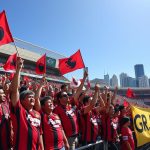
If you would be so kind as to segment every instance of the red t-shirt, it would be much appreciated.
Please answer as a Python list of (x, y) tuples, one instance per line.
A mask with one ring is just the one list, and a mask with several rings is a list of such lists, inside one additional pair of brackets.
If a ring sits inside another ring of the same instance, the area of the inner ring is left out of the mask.
[(67, 105), (66, 107), (62, 106), (63, 105), (59, 105), (54, 109), (54, 113), (58, 115), (60, 117), (64, 131), (67, 137), (70, 137), (78, 134), (79, 132), (78, 122), (76, 114), (76, 108), (75, 106), (73, 107)]
[(105, 114), (105, 116), (103, 113), (102, 118), (102, 122), (103, 132), (103, 136), (102, 136), (104, 140), (106, 140), (110, 142), (115, 142), (118, 134), (117, 132), (118, 128), (118, 121), (119, 121), (117, 117), (113, 118), (112, 119), (109, 115)]
[(19, 100), (16, 106), (11, 108), (11, 117), (13, 125), (14, 133), (14, 141), (15, 149), (28, 150), (36, 150), (34, 149), (40, 150), (40, 143), (41, 125), (41, 121), (40, 114), (34, 110), (30, 112), (26, 111), (20, 103), (20, 101)]
[(133, 150), (135, 149), (133, 135), (132, 134), (132, 130), (131, 132), (130, 128), (126, 127), (122, 127), (121, 131), (122, 137), (121, 148), (122, 150), (126, 150), (127, 148), (124, 142), (124, 141), (128, 141), (132, 149)]
[(97, 118), (96, 113), (94, 109), (90, 112), (86, 114), (84, 114), (84, 112), (85, 106), (82, 110), (82, 141), (85, 142), (96, 142), (97, 136), (98, 138), (98, 132), (99, 134), (98, 129), (99, 129), (98, 126)]
[(3, 103), (2, 103), (0, 107), (0, 149), (5, 150), (10, 148), (10, 132), (9, 117), (9, 109), (8, 105), (7, 105)]
[(61, 121), (57, 115), (55, 114), (48, 115), (44, 113), (41, 113), (42, 121), (43, 136), (44, 144), (44, 149), (47, 150), (61, 149), (64, 145), (63, 138), (62, 128)]

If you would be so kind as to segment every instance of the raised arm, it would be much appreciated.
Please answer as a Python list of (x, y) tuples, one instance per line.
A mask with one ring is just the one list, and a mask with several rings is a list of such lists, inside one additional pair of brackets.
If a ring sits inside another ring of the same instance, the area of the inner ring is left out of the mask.
[(89, 105), (87, 105), (84, 109), (84, 114), (85, 114), (91, 111), (95, 105), (98, 98), (99, 85), (98, 87), (97, 83), (95, 86), (95, 90), (92, 100)]
[(115, 104), (114, 100), (115, 100), (117, 94), (118, 88), (117, 86), (116, 86), (113, 94), (111, 100), (113, 104)]
[(88, 75), (86, 71), (85, 70), (83, 80), (82, 81), (76, 92), (74, 96), (74, 100), (76, 104), (77, 103), (79, 96), (81, 93), (82, 89), (84, 85), (84, 83), (86, 79), (86, 78)]
[(42, 78), (44, 79), (42, 79), (38, 88), (35, 93), (35, 102), (34, 109), (37, 111), (41, 110), (40, 99), (41, 94), (43, 86), (44, 86), (46, 81), (45, 82), (45, 77)]
[(13, 78), (11, 85), (11, 101), (13, 106), (17, 106), (16, 105), (19, 99), (19, 93), (18, 89), (20, 85), (20, 73), (23, 66), (23, 62), (22, 58), (18, 57), (17, 56), (17, 60), (16, 64), (17, 64), (16, 68), (16, 72)]

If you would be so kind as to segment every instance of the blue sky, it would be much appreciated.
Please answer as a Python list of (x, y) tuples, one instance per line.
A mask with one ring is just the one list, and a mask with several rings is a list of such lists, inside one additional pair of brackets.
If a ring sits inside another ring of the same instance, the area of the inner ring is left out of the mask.
[[(82, 53), (85, 64), (89, 67), (89, 76), (91, 80), (96, 77), (103, 78), (104, 73), (108, 72), (111, 77), (114, 73), (118, 76), (121, 72), (129, 73), (127, 74), (134, 77), (134, 65), (140, 63), (144, 64), (145, 70), (145, 74), (150, 78), (150, 58), (149, 60), (150, 52), (150, 0), (21, 0), (0, 0), (0, 12), (4, 9), (6, 10), (8, 20), (13, 36), (18, 38), (63, 54), (69, 56), (80, 48)], [(78, 78), (82, 78), (83, 71), (80, 70), (69, 74), (66, 76), (69, 77), (74, 76)]]

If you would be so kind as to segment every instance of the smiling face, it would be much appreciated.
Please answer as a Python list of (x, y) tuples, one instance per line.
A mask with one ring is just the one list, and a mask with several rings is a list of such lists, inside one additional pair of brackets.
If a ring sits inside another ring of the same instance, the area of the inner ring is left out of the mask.
[(21, 100), (21, 103), (26, 110), (28, 110), (32, 109), (35, 103), (35, 101), (34, 94), (28, 94), (28, 96), (27, 94), (23, 100)]
[(45, 101), (44, 106), (43, 104), (42, 108), (44, 111), (44, 112), (48, 114), (52, 112), (54, 108), (53, 102), (50, 98), (49, 100)]
[(62, 92), (60, 98), (60, 103), (63, 105), (67, 105), (69, 101), (69, 97), (66, 92)]

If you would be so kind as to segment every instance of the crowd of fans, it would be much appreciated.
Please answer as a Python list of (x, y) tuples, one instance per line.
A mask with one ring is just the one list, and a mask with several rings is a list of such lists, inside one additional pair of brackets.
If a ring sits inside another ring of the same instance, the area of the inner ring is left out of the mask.
[(115, 103), (115, 97), (118, 89), (113, 93), (106, 87), (104, 91), (100, 91), (100, 87), (96, 83), (93, 93), (89, 94), (82, 90), (85, 81), (88, 75), (87, 72), (84, 72), (83, 80), (77, 89), (71, 89), (69, 85), (63, 84), (59, 87), (46, 81), (45, 76), (40, 80), (25, 81), (21, 80), (20, 74), (23, 64), (23, 60), (18, 56), (17, 63), (16, 72), (11, 82), (6, 75), (0, 75), (0, 150), (7, 150), (12, 149), (17, 150), (65, 150), (72, 150), (78, 147), (86, 145), (90, 143), (95, 143), (100, 140), (104, 141), (102, 147), (96, 146), (88, 149), (104, 149), (115, 150), (119, 149), (124, 150), (134, 150), (135, 148), (132, 133), (133, 128), (130, 124), (132, 121), (130, 107), (126, 107)]

